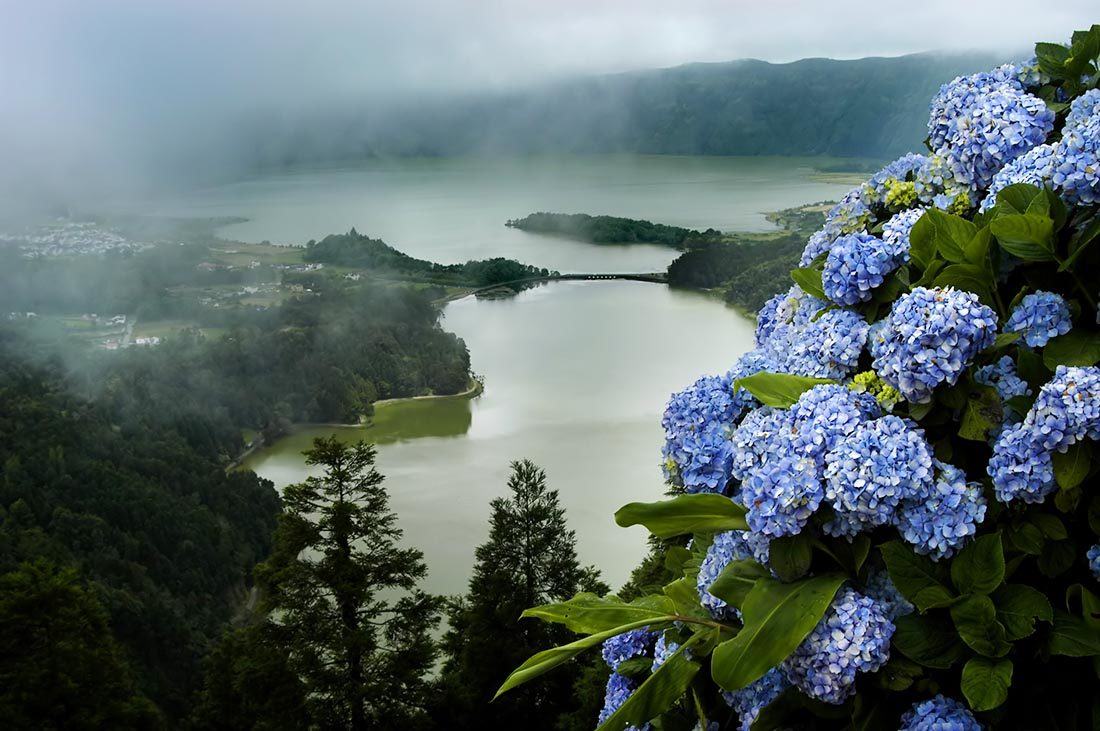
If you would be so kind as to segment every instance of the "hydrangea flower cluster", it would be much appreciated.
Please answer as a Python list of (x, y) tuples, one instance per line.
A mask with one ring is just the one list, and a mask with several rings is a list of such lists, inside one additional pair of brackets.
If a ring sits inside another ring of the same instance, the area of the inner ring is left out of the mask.
[(996, 328), (996, 314), (988, 307), (981, 304), (974, 293), (948, 288), (929, 289), (917, 287), (897, 300), (883, 326), (870, 337), (874, 370), (888, 383), (897, 388), (905, 399), (919, 403), (930, 401), (934, 388), (943, 383), (954, 384), (979, 351), (993, 344)]
[(913, 227), (928, 209), (924, 207), (917, 207), (901, 211), (890, 218), (883, 225), (882, 239), (888, 246), (891, 256), (898, 260), (899, 264), (908, 262), (910, 257), (910, 234)]
[(861, 201), (867, 206), (889, 206), (888, 199), (892, 191), (895, 198), (898, 194), (896, 184), (900, 182), (910, 182), (915, 173), (926, 164), (927, 159), (924, 155), (909, 153), (887, 165), (873, 175), (859, 188)]
[(882, 284), (888, 275), (899, 267), (903, 262), (883, 240), (865, 233), (854, 233), (838, 237), (829, 251), (822, 274), (822, 283), (825, 294), (834, 302), (841, 305), (853, 305), (870, 300), (873, 290)]
[(897, 526), (904, 539), (915, 547), (918, 553), (929, 555), (936, 560), (951, 556), (972, 536), (976, 534), (977, 527), (985, 518), (987, 506), (980, 487), (977, 483), (968, 483), (964, 472), (951, 465), (935, 460), (936, 478), (931, 490), (927, 494), (904, 502), (897, 516)]
[(1017, 375), (1015, 364), (1012, 358), (1006, 355), (996, 362), (979, 368), (975, 373), (974, 378), (979, 383), (996, 388), (1001, 399), (1004, 403), (1015, 397), (1031, 395), (1031, 390), (1027, 383)]
[(853, 693), (857, 675), (862, 672), (875, 672), (888, 661), (890, 653), (890, 641), (895, 629), (883, 608), (872, 599), (849, 588), (842, 588), (821, 620), (802, 643), (782, 664), (789, 680), (804, 693), (812, 698), (831, 704), (841, 704)]
[(938, 150), (945, 145), (955, 125), (956, 120), (983, 97), (995, 90), (1004, 89), (1023, 91), (1023, 85), (1018, 79), (1019, 69), (1011, 65), (1003, 65), (992, 71), (957, 77), (947, 84), (942, 85), (930, 104), (930, 115), (928, 124), (929, 144), (933, 150)]
[(1052, 181), (1067, 201), (1089, 205), (1100, 201), (1100, 107), (1098, 90), (1094, 90), (1074, 100), (1063, 131), (1063, 137), (1056, 152)]
[(601, 654), (606, 664), (613, 670), (617, 670), (622, 663), (630, 659), (649, 655), (653, 650), (657, 635), (653, 632), (643, 628), (626, 632), (608, 639), (603, 642)]
[(1028, 184), (1041, 187), (1050, 184), (1053, 178), (1057, 146), (1050, 144), (1043, 144), (1033, 148), (1025, 154), (1017, 158), (1004, 167), (993, 177), (987, 193), (980, 205), (981, 212), (989, 210), (996, 204), (997, 195), (1005, 188), (1014, 184)]
[(1017, 68), (1016, 78), (1023, 86), (1029, 90), (1040, 87), (1050, 82), (1050, 76), (1043, 72), (1040, 67), (1037, 58), (1033, 56), (1028, 61), (1016, 64)]
[(995, 174), (1006, 165), (1046, 140), (1053, 129), (1055, 116), (1038, 97), (1007, 86), (1003, 86), (977, 97), (969, 107), (951, 121), (944, 146), (937, 152), (944, 157), (952, 171), (954, 180), (974, 190), (988, 188)]
[(881, 408), (872, 395), (833, 384), (825, 384), (808, 389), (788, 411), (783, 436), (785, 440), (782, 451), (812, 459), (819, 470), (824, 469), (826, 454), (867, 420), (877, 418), (881, 415)]
[(761, 710), (770, 704), (791, 685), (785, 674), (781, 668), (772, 668), (762, 677), (745, 687), (734, 692), (723, 692), (723, 700), (737, 713), (740, 723), (738, 727), (740, 731), (749, 731), (759, 715)]
[(767, 539), (750, 531), (728, 531), (715, 535), (700, 568), (696, 581), (697, 590), (702, 604), (717, 620), (733, 616), (739, 616), (738, 610), (729, 606), (725, 601), (709, 593), (709, 587), (733, 560), (754, 559), (761, 563), (767, 563)]
[(851, 390), (862, 393), (866, 393), (873, 397), (882, 409), (890, 410), (901, 400), (901, 396), (897, 389), (886, 383), (873, 371), (864, 371), (853, 376), (848, 386)]
[(1055, 488), (1051, 456), (1054, 451), (1063, 452), (1082, 438), (1100, 439), (1100, 368), (1058, 366), (1053, 379), (1041, 388), (1034, 404), (1020, 424), (1005, 429), (993, 445), (993, 455), (986, 470), (992, 479), (997, 499), (1003, 503), (1019, 499), (1027, 503), (1041, 503)]
[(799, 534), (818, 507), (824, 495), (816, 464), (810, 459), (787, 456), (775, 459), (754, 470), (743, 483), (739, 499), (747, 509), (746, 519), (751, 530), (772, 538)]
[[(669, 659), (680, 648), (680, 644), (673, 641), (667, 640), (665, 634), (661, 633), (657, 639), (653, 649), (653, 659), (651, 667), (651, 671), (655, 671)], [(688, 656), (691, 654), (689, 649), (685, 649), (684, 654)]]
[(828, 227), (823, 227), (808, 238), (807, 243), (801, 255), (799, 265), (801, 267), (808, 267), (820, 256), (828, 253), (838, 233), (830, 230)]
[(954, 699), (939, 694), (928, 700), (917, 703), (902, 716), (900, 731), (982, 731), (982, 726), (962, 703)]
[(835, 205), (826, 213), (826, 228), (836, 232), (836, 235), (864, 230), (871, 219), (871, 210), (863, 200), (862, 187), (858, 187), (851, 190)]
[(855, 368), (866, 341), (868, 326), (865, 320), (854, 310), (833, 308), (825, 311), (826, 303), (805, 293), (796, 284), (786, 294), (776, 295), (759, 312), (756, 334), (757, 351), (769, 365), (769, 370), (807, 376), (839, 379), (845, 377)]
[(864, 423), (826, 455), (825, 482), (825, 498), (836, 512), (836, 518), (824, 526), (827, 533), (839, 536), (853, 536), (863, 530), (891, 523), (902, 500), (919, 501), (926, 498), (932, 485), (932, 458), (930, 449), (921, 430), (892, 415)]
[(1013, 310), (1004, 326), (1005, 332), (1020, 332), (1024, 341), (1029, 347), (1044, 347), (1050, 339), (1068, 333), (1071, 328), (1071, 315), (1065, 300), (1058, 294), (1040, 290), (1024, 297)]
[[(607, 681), (604, 704), (599, 714), (597, 725), (601, 725), (627, 701), (638, 685), (637, 681), (617, 673), (612, 673)], [(651, 725), (647, 723), (640, 727), (628, 727), (628, 731), (649, 731)]]
[(1090, 570), (1096, 578), (1100, 579), (1100, 544), (1095, 544), (1089, 548), (1086, 555)]

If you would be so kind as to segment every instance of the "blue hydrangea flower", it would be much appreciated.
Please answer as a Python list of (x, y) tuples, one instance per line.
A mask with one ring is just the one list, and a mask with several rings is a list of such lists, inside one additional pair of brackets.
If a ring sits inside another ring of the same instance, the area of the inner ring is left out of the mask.
[(1090, 569), (1096, 578), (1100, 579), (1100, 544), (1095, 544), (1089, 548), (1086, 555)]
[(1046, 140), (1054, 125), (1055, 115), (1038, 97), (1006, 86), (1001, 86), (978, 96), (970, 106), (951, 122), (944, 146), (937, 151), (947, 162), (952, 171), (954, 180), (974, 190), (988, 188), (995, 174), (1006, 165)]
[(1012, 398), (1022, 396), (1030, 396), (1032, 392), (1027, 383), (1017, 375), (1015, 364), (1012, 358), (1006, 355), (996, 362), (977, 369), (974, 376), (978, 383), (996, 388), (1001, 400), (1006, 402)]
[(860, 188), (860, 196), (863, 203), (867, 206), (886, 206), (890, 183), (903, 182), (910, 180), (916, 172), (926, 164), (927, 158), (923, 155), (912, 153), (907, 154), (890, 163), (870, 177)]
[(993, 454), (986, 470), (992, 479), (997, 500), (1006, 503), (1018, 499), (1028, 503), (1040, 503), (1056, 489), (1050, 451), (1044, 448), (1026, 423), (1003, 429), (993, 446)]
[(927, 211), (927, 207), (916, 207), (899, 212), (886, 221), (883, 225), (882, 239), (888, 247), (891, 256), (901, 264), (910, 261), (910, 234), (914, 225)]
[(1014, 184), (1028, 184), (1040, 187), (1052, 185), (1057, 149), (1055, 145), (1044, 144), (1037, 146), (1003, 167), (993, 178), (986, 195), (979, 206), (983, 213), (996, 205), (998, 194), (1005, 188)]
[(1065, 300), (1058, 294), (1040, 290), (1024, 297), (1013, 310), (1004, 326), (1004, 332), (1021, 332), (1024, 341), (1031, 347), (1042, 347), (1052, 338), (1068, 333), (1071, 328), (1071, 315)]
[(861, 232), (841, 236), (833, 243), (825, 262), (822, 274), (822, 283), (825, 294), (834, 302), (841, 305), (854, 305), (871, 299), (873, 289), (881, 285), (889, 274), (898, 268), (902, 261), (893, 255), (893, 249), (879, 238)]
[(777, 667), (770, 670), (757, 680), (747, 686), (736, 691), (722, 693), (723, 699), (738, 715), (739, 724), (737, 728), (741, 731), (750, 731), (752, 725), (759, 715), (761, 710), (769, 705), (791, 685), (783, 671)]
[[(661, 666), (680, 648), (680, 644), (666, 639), (665, 633), (660, 633), (654, 646), (653, 653), (653, 661), (651, 667), (651, 671), (655, 671)], [(690, 649), (685, 649), (684, 654), (689, 657), (691, 656)]]
[(734, 394), (729, 374), (722, 376), (705, 376), (686, 389), (673, 395), (668, 404), (662, 419), (666, 439), (663, 451), (666, 477), (680, 482), (687, 492), (721, 492), (729, 478), (733, 449), (729, 439), (737, 419), (744, 409), (745, 399)]
[(977, 526), (984, 520), (987, 506), (980, 487), (977, 483), (968, 483), (965, 475), (960, 469), (935, 459), (936, 479), (931, 491), (925, 496), (903, 501), (898, 512), (896, 524), (904, 539), (912, 545), (918, 553), (929, 555), (935, 560), (951, 556), (975, 534)]
[(1056, 150), (1052, 182), (1066, 200), (1072, 203), (1090, 205), (1100, 200), (1100, 111), (1099, 96), (1094, 90), (1074, 100), (1063, 131), (1063, 137)]
[(770, 407), (762, 407), (751, 412), (744, 418), (731, 437), (733, 452), (731, 472), (735, 478), (742, 480), (770, 459), (782, 451), (781, 447), (789, 437), (789, 412), (785, 410), (777, 410)]
[(963, 703), (939, 694), (928, 700), (914, 704), (902, 717), (900, 731), (982, 731), (982, 726)]
[(991, 71), (958, 77), (942, 86), (930, 103), (930, 115), (928, 124), (929, 142), (930, 149), (937, 150), (945, 145), (959, 117), (977, 103), (979, 99), (995, 89), (1023, 90), (1023, 85), (1017, 78), (1019, 71), (1015, 66), (1005, 65)]
[[(731, 607), (723, 600), (710, 594), (708, 589), (730, 562), (736, 560), (753, 559), (765, 564), (767, 557), (767, 538), (748, 531), (728, 531), (715, 535), (700, 568), (696, 581), (700, 602), (715, 618), (722, 619), (739, 615), (736, 609)], [(758, 559), (762, 553), (764, 560)]]
[(903, 500), (921, 500), (927, 497), (932, 486), (932, 455), (922, 431), (892, 414), (860, 425), (851, 435), (841, 441), (826, 455), (825, 482), (825, 496), (836, 513), (836, 519), (823, 527), (832, 535), (854, 535), (862, 529), (883, 525), (892, 521), (896, 510)]
[(1051, 82), (1050, 76), (1041, 70), (1037, 58), (1033, 56), (1028, 61), (1015, 64), (1017, 68), (1016, 78), (1023, 86), (1029, 90), (1035, 89)]
[(993, 455), (986, 470), (992, 479), (997, 499), (1003, 503), (1018, 499), (1028, 503), (1039, 503), (1055, 490), (1051, 455), (1055, 450), (1063, 452), (1082, 438), (1100, 439), (1100, 368), (1058, 366), (1053, 379), (1042, 387), (1034, 403), (1021, 423), (1002, 432), (993, 445)]
[(790, 452), (797, 456), (812, 459), (819, 470), (824, 470), (826, 453), (834, 448), (839, 441), (849, 436), (862, 424), (881, 415), (881, 408), (873, 396), (865, 392), (857, 392), (838, 384), (823, 384), (805, 391), (787, 413), (787, 431)]
[(930, 401), (934, 387), (943, 383), (954, 384), (979, 352), (993, 343), (996, 330), (996, 314), (988, 307), (981, 304), (975, 294), (951, 288), (917, 288), (897, 299), (883, 325), (870, 340), (871, 353), (874, 357), (873, 368), (883, 380), (896, 388), (907, 401), (922, 403)]
[(872, 599), (882, 608), (888, 619), (893, 621), (902, 616), (908, 615), (915, 611), (915, 607), (899, 592), (885, 568), (872, 568), (869, 572), (864, 588), (864, 594)]
[(851, 190), (835, 205), (826, 213), (826, 226), (838, 234), (849, 233), (865, 229), (871, 220), (871, 212), (868, 206), (862, 201), (862, 188), (858, 187)]
[(800, 258), (799, 267), (809, 267), (815, 259), (828, 252), (833, 242), (840, 233), (839, 226), (828, 224), (809, 237)]
[(602, 645), (602, 656), (606, 664), (613, 670), (617, 670), (622, 663), (632, 658), (646, 656), (650, 654), (653, 650), (657, 634), (644, 628), (626, 632), (605, 640)]
[(779, 456), (750, 473), (742, 485), (740, 501), (747, 509), (746, 519), (751, 530), (771, 538), (798, 534), (818, 507), (823, 496), (823, 489), (815, 462), (810, 459), (785, 456)]
[(849, 588), (842, 588), (820, 622), (797, 649), (784, 661), (783, 666), (790, 681), (809, 697), (831, 704), (840, 704), (853, 694), (857, 675), (862, 672), (875, 672), (889, 660), (890, 641), (895, 629), (882, 607), (872, 599)]
[[(604, 704), (599, 714), (597, 726), (601, 725), (616, 711), (622, 706), (636, 689), (638, 682), (617, 673), (612, 673), (609, 678), (606, 687)], [(627, 731), (648, 731), (652, 726), (647, 723), (640, 727), (628, 727)]]
[(774, 297), (759, 311), (756, 335), (757, 348), (774, 371), (799, 375), (838, 379), (844, 378), (854, 369), (865, 344), (869, 326), (858, 313), (852, 310), (836, 308), (824, 311), (827, 303), (804, 293), (796, 284), (786, 294)]

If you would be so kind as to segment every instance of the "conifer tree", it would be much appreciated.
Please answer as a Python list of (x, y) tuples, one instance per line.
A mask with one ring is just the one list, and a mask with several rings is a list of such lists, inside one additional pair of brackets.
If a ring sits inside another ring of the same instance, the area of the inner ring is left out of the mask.
[[(552, 729), (566, 714), (577, 712), (578, 701), (573, 697), (573, 683), (582, 666), (576, 665), (547, 677), (548, 682), (529, 692), (510, 694), (490, 703), (497, 688), (515, 665), (548, 644), (565, 638), (560, 628), (519, 617), (525, 608), (542, 603), (567, 599), (579, 591), (608, 592), (593, 569), (580, 567), (575, 548), (575, 533), (567, 528), (565, 514), (556, 491), (547, 487), (545, 472), (528, 460), (513, 462), (508, 487), (511, 495), (492, 500), (489, 539), (476, 549), (476, 559), (467, 596), (453, 602), (449, 610), (450, 628), (443, 641), (447, 658), (442, 675), (440, 707), (435, 714), (439, 723), (453, 729), (494, 728)], [(594, 707), (583, 711), (592, 723), (600, 705), (597, 697)]]
[(323, 474), (287, 488), (273, 555), (257, 572), (272, 619), (280, 625), (289, 653), (289, 666), (303, 680), (312, 726), (358, 730), (370, 728), (415, 728), (426, 722), (425, 708), (431, 684), (425, 679), (436, 658), (436, 644), (430, 633), (438, 625), (441, 601), (416, 588), (427, 572), (420, 550), (399, 547), (402, 534), (390, 509), (382, 475), (374, 468), (375, 448), (362, 442), (349, 446), (332, 437), (316, 439), (306, 455), (308, 464), (323, 467)]

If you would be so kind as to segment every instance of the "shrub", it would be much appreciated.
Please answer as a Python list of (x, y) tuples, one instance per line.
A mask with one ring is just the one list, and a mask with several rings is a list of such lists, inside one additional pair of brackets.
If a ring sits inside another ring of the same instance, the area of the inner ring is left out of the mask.
[(1093, 493), (1100, 467), (1092, 442), (1100, 437), (1100, 354), (1094, 273), (1100, 265), (1100, 91), (1097, 87), (1100, 25), (1063, 44), (1038, 44), (1034, 60), (951, 81), (931, 101), (928, 155), (905, 155), (844, 197), (810, 240), (790, 290), (771, 299), (759, 312), (755, 347), (723, 377), (705, 378), (672, 399), (665, 417), (665, 469), (674, 497), (655, 503), (631, 503), (615, 514), (619, 526), (643, 525), (664, 544), (665, 564), (677, 579), (631, 602), (589, 594), (528, 610), (524, 615), (562, 624), (582, 637), (529, 658), (501, 687), (502, 693), (600, 644), (615, 662), (598, 728), (847, 728), (856, 729), (1089, 728), (1100, 714), (1096, 693), (1100, 659), (1100, 494)]

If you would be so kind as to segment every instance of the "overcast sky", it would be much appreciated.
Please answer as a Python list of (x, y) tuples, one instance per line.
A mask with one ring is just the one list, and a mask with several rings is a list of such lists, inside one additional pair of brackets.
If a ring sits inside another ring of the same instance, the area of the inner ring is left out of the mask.
[(943, 0), (858, 2), (854, 0), (451, 0), (312, 0), (292, 3), (284, 0), (0, 0), (0, 158), (39, 157), (48, 151), (69, 173), (143, 154), (141, 147), (160, 148), (166, 141), (146, 133), (150, 130), (216, 139), (228, 121), (258, 108), (287, 111), (374, 97), (384, 93), (500, 88), (567, 76), (750, 57), (780, 62), (815, 56), (850, 58), (934, 50), (980, 49), (1010, 52), (1029, 47), (1036, 39), (1058, 40), (1100, 18), (1097, 0), (1060, 0), (1057, 4), (1009, 0)]

